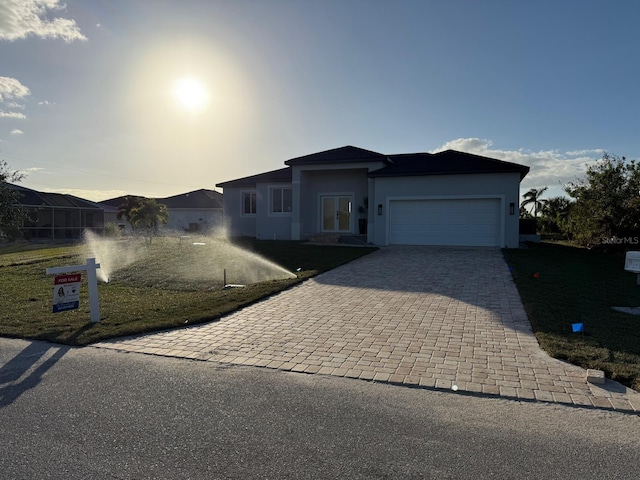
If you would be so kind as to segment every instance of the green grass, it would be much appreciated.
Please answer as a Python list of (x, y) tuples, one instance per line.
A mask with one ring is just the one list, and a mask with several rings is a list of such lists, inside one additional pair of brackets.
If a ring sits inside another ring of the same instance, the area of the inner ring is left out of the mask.
[[(86, 280), (84, 275), (79, 309), (52, 314), (53, 276), (45, 273), (46, 268), (84, 263), (89, 254), (83, 245), (50, 246), (14, 245), (0, 247), (0, 336), (44, 340), (71, 345), (84, 345), (105, 339), (207, 322), (280, 291), (315, 275), (355, 259), (376, 249), (335, 246), (311, 246), (300, 242), (266, 241), (243, 239), (239, 242), (241, 247), (264, 257), (293, 272), (300, 269), (293, 278), (260, 281), (241, 288), (223, 289), (222, 267), (228, 268), (228, 283), (236, 283), (240, 261), (237, 256), (226, 254), (226, 250), (212, 251), (209, 246), (195, 247), (178, 244), (176, 239), (156, 239), (152, 245), (137, 245), (138, 255), (142, 250), (145, 256), (114, 272), (108, 284), (100, 282), (99, 288), (101, 321), (94, 325), (89, 320), (90, 316)], [(160, 268), (169, 263), (173, 268)]]
[[(640, 287), (637, 283), (635, 274), (624, 271), (624, 254), (608, 254), (560, 244), (541, 243), (530, 245), (528, 249), (517, 249), (505, 250), (505, 257), (513, 270), (513, 276), (537, 338), (542, 348), (552, 356), (583, 367), (604, 370), (606, 376), (640, 391), (640, 317), (611, 310), (612, 306), (640, 307)], [(584, 323), (584, 333), (573, 333), (571, 323)], [(534, 278), (534, 273), (539, 273), (539, 278)]]
[[(51, 246), (26, 244), (0, 247), (0, 335), (5, 336), (44, 340), (72, 345), (83, 345), (109, 338), (160, 330), (210, 321), (368, 253), (375, 249), (337, 246), (314, 246), (295, 242), (240, 239), (235, 243), (244, 249), (258, 254), (293, 272), (300, 268), (295, 278), (261, 281), (242, 288), (222, 289), (222, 273), (213, 270), (223, 264), (228, 270), (228, 283), (236, 283), (233, 257), (212, 251), (196, 257), (194, 252), (207, 252), (208, 245), (195, 250), (174, 240), (158, 239), (150, 246), (140, 245), (149, 255), (113, 273), (110, 284), (99, 283), (101, 322), (90, 324), (87, 287), (83, 284), (80, 310), (52, 314), (53, 276), (45, 273), (46, 268), (83, 263), (89, 254), (82, 245)], [(610, 306), (640, 306), (640, 287), (636, 283), (636, 275), (623, 271), (624, 256), (620, 254), (604, 254), (565, 245), (542, 243), (526, 249), (505, 250), (505, 256), (510, 266), (528, 315), (541, 346), (552, 356), (584, 367), (601, 369), (611, 378), (640, 391), (640, 317), (612, 311)], [(571, 323), (584, 323), (585, 334), (572, 332)], [(178, 268), (162, 269), (162, 264), (185, 265), (192, 275)]]

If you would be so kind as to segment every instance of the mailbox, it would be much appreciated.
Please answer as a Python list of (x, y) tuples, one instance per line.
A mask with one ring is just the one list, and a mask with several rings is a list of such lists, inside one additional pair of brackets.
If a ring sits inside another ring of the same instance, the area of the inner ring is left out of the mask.
[(625, 270), (631, 272), (640, 274), (640, 251), (627, 251), (625, 259)]

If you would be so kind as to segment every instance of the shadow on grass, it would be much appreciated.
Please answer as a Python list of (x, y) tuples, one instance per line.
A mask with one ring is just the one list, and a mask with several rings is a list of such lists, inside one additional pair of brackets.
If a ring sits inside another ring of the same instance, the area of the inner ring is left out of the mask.
[[(27, 391), (37, 386), (46, 372), (61, 359), (70, 348), (62, 345), (61, 347), (48, 345), (38, 342), (33, 342), (7, 363), (0, 368), (0, 409), (11, 404), (18, 398)], [(47, 359), (35, 368), (33, 368), (51, 349), (55, 352)]]

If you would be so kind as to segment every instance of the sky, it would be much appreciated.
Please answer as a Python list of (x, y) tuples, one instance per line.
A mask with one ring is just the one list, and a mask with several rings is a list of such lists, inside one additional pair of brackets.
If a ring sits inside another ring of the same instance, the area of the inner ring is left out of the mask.
[(348, 145), (387, 154), (441, 151), (449, 148), (528, 165), (532, 169), (521, 185), (521, 191), (548, 186), (547, 196), (562, 195), (565, 183), (584, 178), (585, 167), (608, 153), (640, 160), (640, 36), (637, 31), (640, 3), (628, 1), (557, 0), (537, 2), (489, 0), (135, 0), (0, 0), (0, 160), (27, 174), (21, 185), (38, 190), (73, 194), (94, 201), (130, 194), (161, 198), (202, 188), (213, 189), (217, 183), (284, 167), (284, 160)]

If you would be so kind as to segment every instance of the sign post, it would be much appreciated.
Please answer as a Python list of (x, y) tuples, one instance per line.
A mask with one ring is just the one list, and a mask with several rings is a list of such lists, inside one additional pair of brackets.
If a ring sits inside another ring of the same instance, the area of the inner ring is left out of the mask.
[[(91, 322), (96, 323), (100, 321), (99, 302), (96, 270), (101, 265), (96, 263), (95, 258), (87, 258), (87, 265), (81, 265), (61, 267), (51, 268), (46, 268), (46, 274), (64, 274), (85, 271), (87, 272), (87, 279), (89, 295)], [(56, 283), (57, 292), (54, 288), (54, 312), (78, 308), (78, 306), (65, 308), (56, 309), (56, 301), (55, 297), (61, 288), (65, 294), (65, 289)], [(80, 274), (75, 275), (61, 275), (55, 279), (66, 277), (71, 279), (78, 278), (77, 282), (73, 282), (61, 281), (60, 285), (64, 284), (77, 283), (80, 281)], [(65, 305), (71, 303), (71, 299), (67, 302), (59, 302), (58, 305)], [(79, 283), (78, 285), (78, 305), (79, 303)]]

